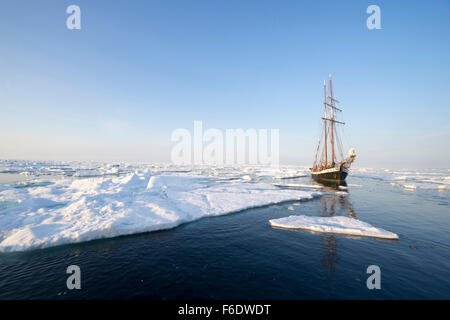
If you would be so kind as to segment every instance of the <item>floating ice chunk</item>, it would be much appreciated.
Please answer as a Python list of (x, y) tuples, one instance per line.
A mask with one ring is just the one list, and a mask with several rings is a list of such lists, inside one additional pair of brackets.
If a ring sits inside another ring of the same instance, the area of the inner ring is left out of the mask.
[(398, 239), (398, 235), (394, 233), (375, 227), (369, 224), (356, 219), (354, 219), (342, 216), (328, 217), (317, 217), (300, 215), (298, 216), (292, 216), (276, 219), (269, 220), (270, 225), (274, 227), (293, 229), (303, 229), (317, 232), (341, 234), (391, 239)]
[[(111, 178), (63, 179), (55, 181), (53, 185), (46, 185), (35, 188), (20, 188), (0, 189), (0, 200), (3, 204), (0, 216), (0, 251), (20, 251), (86, 241), (102, 238), (173, 228), (183, 223), (190, 222), (203, 217), (221, 215), (257, 207), (289, 201), (311, 199), (321, 193), (309, 191), (279, 189), (267, 183), (244, 183), (210, 184), (210, 177), (163, 175), (151, 176), (150, 171), (136, 172), (126, 176)], [(9, 205), (12, 200), (15, 204)]]
[(294, 179), (304, 177), (308, 176), (307, 175), (302, 173), (301, 174), (295, 173), (297, 174), (290, 174), (275, 176), (274, 179)]
[(346, 191), (335, 191), (337, 192), (333, 192), (332, 194), (342, 196), (347, 196), (350, 194)]
[(290, 188), (307, 189), (311, 189), (320, 190), (324, 188), (322, 186), (314, 185), (296, 184), (272, 184), (275, 186), (283, 188)]
[[(403, 169), (394, 171), (383, 169), (357, 168), (353, 168), (352, 176), (381, 180), (391, 182), (391, 183), (396, 182), (398, 186), (410, 185), (414, 185), (418, 188), (429, 189), (434, 189), (438, 188), (438, 185), (449, 185), (450, 176), (448, 176), (447, 170), (437, 169)], [(407, 188), (407, 189), (413, 190), (416, 188)]]

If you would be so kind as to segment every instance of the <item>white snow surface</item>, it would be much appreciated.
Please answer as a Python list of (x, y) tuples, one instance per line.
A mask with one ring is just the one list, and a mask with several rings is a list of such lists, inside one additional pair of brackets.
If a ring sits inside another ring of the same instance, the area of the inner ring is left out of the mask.
[(274, 227), (293, 229), (303, 229), (316, 232), (341, 234), (389, 239), (398, 239), (398, 235), (394, 233), (378, 228), (359, 220), (343, 216), (325, 217), (320, 217), (300, 215), (293, 215), (291, 216), (269, 220), (270, 225)]
[(431, 189), (446, 190), (450, 189), (450, 170), (446, 169), (406, 169), (408, 168), (400, 169), (390, 169), (368, 168), (357, 168), (352, 167), (350, 175), (356, 177), (375, 179), (388, 182), (395, 186), (414, 185), (415, 188), (426, 189)]
[(252, 208), (288, 201), (310, 199), (321, 194), (318, 192), (275, 188), (271, 183), (257, 181), (250, 183), (239, 180), (218, 181), (212, 175), (199, 172), (192, 173), (187, 170), (155, 170), (148, 168), (120, 176), (101, 176), (79, 179), (62, 176), (42, 184), (42, 179), (22, 185), (0, 185), (0, 252), (22, 251), (131, 234), (173, 228), (181, 224), (193, 221), (206, 216), (217, 216)]

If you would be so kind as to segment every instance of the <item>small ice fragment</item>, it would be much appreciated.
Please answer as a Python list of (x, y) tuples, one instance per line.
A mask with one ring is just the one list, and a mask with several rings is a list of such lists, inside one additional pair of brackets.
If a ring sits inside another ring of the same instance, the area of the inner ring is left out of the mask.
[(398, 235), (380, 228), (377, 228), (369, 224), (359, 220), (343, 216), (327, 217), (317, 217), (311, 216), (300, 215), (296, 216), (292, 216), (269, 220), (270, 225), (274, 227), (293, 229), (303, 229), (316, 232), (342, 234), (390, 239), (398, 239)]
[(324, 188), (321, 186), (314, 185), (296, 184), (273, 184), (274, 186), (288, 188), (298, 188), (300, 189), (304, 188), (309, 189), (313, 189), (320, 190)]
[(280, 180), (285, 179), (293, 179), (305, 177), (308, 176), (305, 174), (289, 174), (285, 175), (279, 175), (274, 177), (274, 179)]

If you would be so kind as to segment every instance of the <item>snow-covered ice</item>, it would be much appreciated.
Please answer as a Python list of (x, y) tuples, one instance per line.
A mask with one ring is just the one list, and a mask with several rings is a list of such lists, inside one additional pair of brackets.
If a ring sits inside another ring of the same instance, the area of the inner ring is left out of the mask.
[(272, 185), (283, 188), (290, 188), (307, 189), (321, 190), (324, 188), (323, 186), (315, 185), (297, 184), (278, 184), (276, 183)]
[(173, 228), (181, 224), (193, 221), (206, 216), (217, 216), (252, 208), (289, 201), (311, 199), (321, 193), (310, 191), (280, 189), (270, 183), (236, 180), (218, 181), (205, 171), (195, 172), (174, 170), (169, 173), (160, 173), (166, 169), (143, 168), (121, 176), (103, 176), (79, 179), (68, 177), (50, 180), (43, 184), (40, 177), (37, 184), (29, 183), (25, 186), (13, 185), (0, 185), (0, 252), (20, 251), (117, 236)]
[(343, 216), (325, 217), (320, 217), (300, 215), (295, 215), (282, 218), (269, 220), (270, 225), (274, 227), (293, 229), (303, 229), (317, 232), (341, 234), (389, 239), (398, 239), (398, 235), (394, 233), (373, 226), (369, 224), (356, 219)]
[[(398, 185), (403, 186), (407, 189), (430, 189), (447, 190), (450, 183), (450, 175), (447, 169), (398, 169), (394, 170), (390, 169), (360, 168), (351, 168), (351, 176), (365, 178), (374, 179), (388, 182), (394, 186)], [(405, 186), (413, 186), (416, 188), (409, 188)]]

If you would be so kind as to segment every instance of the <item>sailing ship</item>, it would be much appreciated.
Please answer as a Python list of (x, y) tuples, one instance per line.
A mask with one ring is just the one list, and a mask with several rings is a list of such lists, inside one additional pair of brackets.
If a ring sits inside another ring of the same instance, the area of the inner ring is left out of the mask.
[(340, 103), (333, 95), (332, 79), (330, 74), (329, 81), (328, 96), (327, 93), (326, 83), (324, 80), (324, 103), (323, 130), (320, 137), (313, 165), (311, 172), (312, 178), (317, 181), (339, 183), (344, 182), (349, 172), (350, 167), (356, 156), (355, 151), (352, 147), (349, 151), (347, 158), (344, 158), (342, 144), (338, 134), (337, 126), (346, 124), (344, 122), (337, 120), (337, 115), (343, 111), (335, 105)]

